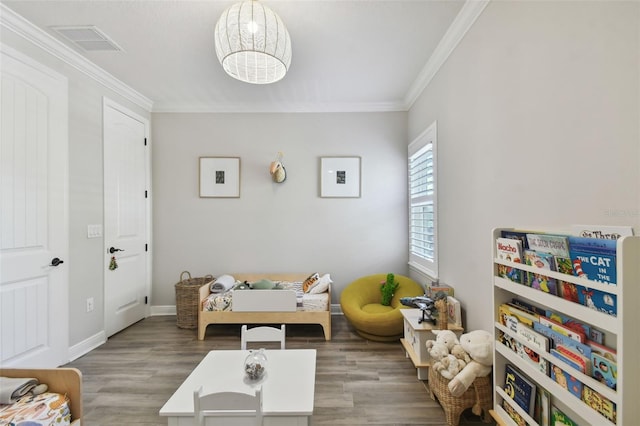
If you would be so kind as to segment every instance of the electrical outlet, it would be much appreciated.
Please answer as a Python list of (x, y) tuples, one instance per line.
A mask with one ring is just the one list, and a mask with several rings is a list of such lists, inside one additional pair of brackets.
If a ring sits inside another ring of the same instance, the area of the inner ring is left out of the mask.
[(92, 297), (86, 299), (86, 311), (89, 312), (93, 311), (94, 309), (94, 298)]

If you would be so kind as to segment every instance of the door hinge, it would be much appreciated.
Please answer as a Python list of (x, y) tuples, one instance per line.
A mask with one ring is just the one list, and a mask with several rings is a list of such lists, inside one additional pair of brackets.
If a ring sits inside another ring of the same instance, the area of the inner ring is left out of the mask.
[(145, 305), (148, 304), (148, 296), (145, 296), (144, 303)]
[(148, 244), (145, 244), (145, 252), (149, 251), (148, 250)]
[(148, 192), (149, 191), (145, 190), (145, 199), (148, 198)]
[(147, 138), (144, 138), (144, 146), (147, 146)]

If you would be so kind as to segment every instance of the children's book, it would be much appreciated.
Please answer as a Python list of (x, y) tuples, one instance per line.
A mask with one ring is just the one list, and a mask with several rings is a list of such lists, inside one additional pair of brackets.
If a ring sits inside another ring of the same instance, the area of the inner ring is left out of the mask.
[(536, 415), (535, 419), (540, 426), (551, 426), (551, 412), (550, 414), (551, 397), (550, 393), (545, 389), (541, 387), (538, 387), (537, 394), (539, 397), (537, 401), (539, 405), (536, 411)]
[(534, 330), (543, 335), (549, 338), (553, 343), (553, 348), (559, 345), (563, 345), (570, 348), (574, 351), (588, 358), (590, 358), (592, 352), (591, 347), (583, 343), (581, 343), (551, 329), (537, 322), (533, 324)]
[(592, 353), (596, 353), (605, 358), (611, 361), (617, 362), (617, 351), (613, 349), (603, 345), (602, 343), (596, 342), (592, 340), (587, 340), (587, 345), (591, 347)]
[(562, 324), (564, 326), (574, 330), (579, 333), (583, 333), (585, 337), (589, 337), (592, 332), (592, 327), (588, 324), (579, 321), (569, 317), (561, 313), (556, 312), (551, 310), (545, 310), (545, 316), (552, 320)]
[(616, 284), (616, 240), (607, 239), (589, 238), (570, 236), (569, 238), (570, 256), (572, 263), (574, 275), (598, 282), (610, 284)]
[(535, 305), (524, 301), (517, 298), (512, 298), (510, 305), (516, 306), (535, 315), (546, 315), (546, 310)]
[(529, 249), (541, 253), (548, 253), (554, 256), (565, 257), (569, 257), (569, 247), (568, 236), (563, 235), (541, 234), (527, 234), (527, 238)]
[(539, 370), (542, 374), (548, 375), (548, 365), (547, 360), (542, 357), (535, 351), (509, 335), (500, 331), (497, 332), (498, 341), (510, 349), (521, 358)]
[(528, 232), (524, 231), (513, 230), (513, 231), (508, 230), (504, 230), (502, 231), (501, 232), (501, 237), (504, 238), (508, 238), (513, 239), (520, 240), (522, 244), (522, 249), (525, 250), (529, 248), (528, 246), (528, 242), (526, 236)]
[(591, 357), (591, 368), (592, 366), (591, 376), (602, 383), (615, 390), (617, 387), (617, 363), (595, 352), (592, 352)]
[(582, 400), (588, 405), (601, 414), (606, 418), (612, 422), (616, 424), (617, 412), (616, 405), (607, 398), (585, 385)]
[[(582, 399), (583, 384), (568, 372), (563, 370), (559, 365), (552, 364), (550, 368), (550, 378), (555, 381), (562, 387), (579, 399)], [(574, 367), (578, 367), (571, 364), (572, 361), (556, 350), (552, 348), (551, 354), (566, 363)]]
[(519, 322), (516, 326), (516, 332), (518, 336), (524, 340), (529, 344), (534, 347), (544, 352), (549, 352), (549, 339), (543, 335), (535, 331), (531, 328)]
[(439, 292), (444, 292), (448, 296), (454, 296), (454, 288), (447, 284), (440, 282), (428, 282), (426, 286), (427, 290), (426, 295), (432, 298)]
[(591, 359), (586, 357), (563, 345), (558, 345), (555, 349), (567, 358), (571, 360), (574, 364), (578, 366), (578, 370), (587, 375), (591, 375), (592, 368), (591, 367)]
[[(498, 259), (518, 263), (523, 263), (523, 255), (522, 242), (519, 240), (507, 238), (498, 238), (496, 241), (496, 254)], [(518, 283), (522, 283), (523, 277), (523, 271), (519, 269), (504, 265), (498, 265), (498, 275), (502, 277)]]
[(608, 315), (617, 316), (617, 296), (597, 289), (590, 289), (580, 285), (576, 286), (578, 293), (579, 303), (591, 309), (608, 314)]
[(555, 406), (551, 405), (551, 425), (556, 426), (577, 426), (579, 425), (572, 420), (563, 412)]
[(540, 316), (539, 321), (541, 324), (546, 326), (577, 341), (582, 343), (586, 341), (586, 336), (583, 329), (575, 329), (564, 325), (545, 316)]
[[(528, 265), (541, 269), (555, 271), (556, 269), (554, 256), (547, 253), (543, 253), (530, 250), (525, 250), (524, 254), (525, 262)], [(555, 279), (547, 277), (541, 273), (527, 272), (526, 277), (526, 284), (531, 287), (557, 296), (557, 285)]]
[(508, 363), (505, 366), (505, 383), (504, 390), (507, 395), (522, 408), (525, 412), (531, 416), (534, 416), (536, 387), (534, 383)]
[(596, 225), (572, 225), (572, 231), (573, 235), (581, 237), (616, 240), (623, 236), (630, 236), (634, 235), (632, 226), (618, 226)]
[(462, 326), (462, 322), (461, 307), (460, 302), (455, 298), (451, 296), (447, 296), (447, 301), (448, 323), (454, 324), (458, 326)]
[[(575, 303), (579, 303), (577, 288), (575, 284), (562, 280), (558, 280), (557, 285), (558, 289), (557, 295), (567, 300)], [(554, 258), (556, 266), (557, 271), (564, 274), (573, 276), (573, 270), (572, 263), (570, 257), (565, 257), (555, 256)]]
[(533, 322), (530, 318), (526, 316), (522, 316), (520, 312), (516, 309), (507, 304), (501, 304), (498, 309), (499, 321), (501, 324), (514, 331), (516, 331), (516, 326), (519, 322), (527, 325), (531, 327), (533, 326)]
[(503, 408), (505, 411), (515, 423), (519, 426), (527, 426), (527, 422), (524, 419), (507, 401), (503, 401)]

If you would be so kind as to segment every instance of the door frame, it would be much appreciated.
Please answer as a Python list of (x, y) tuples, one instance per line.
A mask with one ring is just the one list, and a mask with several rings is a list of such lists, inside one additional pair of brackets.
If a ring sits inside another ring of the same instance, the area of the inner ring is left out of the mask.
[[(103, 151), (104, 153), (105, 133), (104, 118), (107, 108), (112, 108), (137, 120), (144, 124), (144, 132), (146, 141), (145, 160), (145, 166), (146, 170), (145, 179), (145, 186), (147, 189), (147, 197), (145, 201), (146, 218), (146, 228), (145, 230), (148, 247), (146, 254), (146, 273), (145, 288), (147, 295), (147, 303), (145, 307), (145, 317), (149, 317), (151, 310), (152, 258), (153, 257), (152, 246), (152, 193), (151, 178), (152, 174), (151, 165), (151, 153), (150, 120), (138, 114), (117, 102), (103, 95)], [(107, 265), (103, 265), (103, 331), (106, 331), (107, 317), (108, 313), (106, 310), (106, 285), (107, 279), (106, 275), (109, 271)], [(105, 189), (105, 176), (106, 164), (103, 163), (103, 223), (106, 216)], [(103, 238), (103, 255), (108, 249), (106, 241)]]

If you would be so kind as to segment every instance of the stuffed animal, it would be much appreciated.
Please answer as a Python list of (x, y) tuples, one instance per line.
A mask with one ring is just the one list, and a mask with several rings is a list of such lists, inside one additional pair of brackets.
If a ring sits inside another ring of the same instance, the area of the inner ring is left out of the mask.
[(450, 354), (454, 356), (459, 360), (464, 362), (464, 364), (462, 368), (471, 361), (471, 359), (469, 355), (463, 348), (460, 344), (455, 344), (451, 350), (450, 349)]
[(428, 340), (425, 342), (427, 349), (430, 349), (433, 344), (437, 342), (437, 343), (441, 343), (446, 346), (449, 353), (454, 346), (454, 345), (459, 343), (458, 339), (454, 332), (450, 330), (432, 330), (432, 333), (436, 335), (436, 340)]
[(461, 335), (460, 340), (460, 344), (465, 351), (469, 354), (471, 361), (449, 382), (448, 386), (450, 393), (454, 396), (461, 396), (471, 385), (476, 377), (488, 376), (491, 372), (493, 363), (493, 343), (494, 341), (492, 333), (482, 330), (476, 330)]
[(465, 362), (457, 358), (453, 355), (449, 354), (439, 362), (440, 366), (436, 366), (434, 369), (435, 371), (440, 373), (443, 377), (449, 380), (453, 379), (465, 366), (466, 364)]
[(446, 346), (442, 343), (436, 342), (434, 342), (428, 350), (428, 352), (431, 358), (432, 364), (436, 363), (440, 361), (449, 355), (449, 352)]

